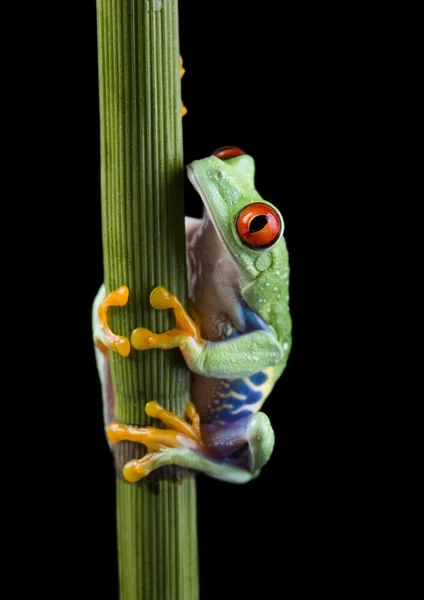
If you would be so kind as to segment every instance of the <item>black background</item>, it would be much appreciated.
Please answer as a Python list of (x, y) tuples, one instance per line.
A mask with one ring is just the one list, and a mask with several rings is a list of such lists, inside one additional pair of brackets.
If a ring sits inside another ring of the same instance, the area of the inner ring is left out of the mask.
[[(251, 597), (252, 590), (261, 588), (265, 598), (284, 595), (284, 581), (289, 578), (292, 531), (301, 530), (300, 514), (293, 515), (293, 487), (289, 473), (289, 425), (292, 408), (302, 406), (304, 325), (303, 304), (304, 235), (306, 188), (310, 175), (302, 168), (307, 147), (305, 123), (310, 117), (310, 95), (314, 93), (304, 69), (304, 40), (283, 5), (278, 16), (264, 5), (241, 2), (200, 2), (180, 0), (180, 44), (186, 73), (182, 81), (182, 96), (189, 113), (183, 119), (185, 163), (207, 156), (222, 145), (237, 145), (256, 158), (256, 187), (262, 196), (278, 206), (283, 215), (291, 265), (290, 303), (293, 321), (293, 348), (286, 371), (263, 408), (270, 418), (276, 434), (276, 449), (259, 479), (244, 486), (229, 485), (198, 475), (198, 520), (201, 599)], [(64, 413), (63, 426), (67, 440), (63, 453), (64, 471), (56, 472), (58, 492), (47, 500), (47, 520), (59, 529), (58, 555), (62, 556), (62, 547), (69, 548), (69, 557), (59, 565), (67, 584), (84, 597), (118, 598), (115, 516), (115, 478), (110, 454), (104, 437), (100, 392), (91, 340), (91, 302), (102, 280), (99, 130), (95, 1), (68, 10), (69, 39), (62, 40), (65, 73), (54, 64), (54, 56), (48, 55), (47, 64), (52, 76), (51, 118), (57, 126), (58, 167), (52, 162), (58, 182), (54, 218), (64, 226), (47, 241), (50, 257), (57, 252), (63, 264), (60, 270), (52, 264), (49, 277), (53, 284), (61, 284), (67, 299), (57, 308), (60, 327), (75, 336), (59, 355), (55, 374), (63, 380), (55, 401)], [(201, 216), (201, 201), (186, 181), (186, 214)], [(62, 203), (72, 207), (63, 220)]]
[[(405, 335), (398, 322), (399, 273), (403, 282), (408, 279), (397, 236), (411, 233), (411, 218), (403, 225), (407, 192), (417, 154), (409, 161), (410, 138), (415, 135), (416, 69), (412, 58), (418, 55), (410, 14), (361, 6), (332, 6), (261, 2), (180, 0), (181, 48), (186, 71), (181, 90), (189, 114), (183, 119), (185, 162), (204, 157), (223, 144), (237, 144), (255, 157), (257, 190), (283, 211), (291, 263), (291, 303), (294, 343), (287, 370), (264, 407), (276, 432), (276, 450), (258, 480), (240, 488), (198, 476), (200, 598), (291, 597), (319, 592), (339, 597), (353, 588), (368, 589), (370, 573), (377, 585), (405, 578), (399, 568), (399, 542), (393, 535), (392, 518), (411, 514), (400, 510), (394, 492), (410, 497), (393, 479), (393, 463), (404, 469), (407, 462), (400, 454), (398, 422), (386, 428), (380, 418), (399, 414), (400, 395), (391, 377), (399, 372), (393, 353), (393, 328)], [(27, 584), (28, 596), (117, 599), (114, 473), (103, 430), (100, 394), (91, 340), (91, 302), (102, 280), (99, 131), (95, 1), (16, 4), (14, 18), (3, 17), (4, 32), (12, 35), (3, 56), (2, 99), (10, 102), (2, 112), (2, 127), (13, 135), (2, 137), (4, 188), (2, 207), (4, 329), (2, 361), (3, 502), (13, 504), (2, 508), (3, 577), (9, 574), (16, 597)], [(186, 184), (187, 212), (199, 216), (201, 202)], [(307, 285), (308, 362), (304, 350), (304, 280)], [(379, 492), (382, 468), (391, 473)]]

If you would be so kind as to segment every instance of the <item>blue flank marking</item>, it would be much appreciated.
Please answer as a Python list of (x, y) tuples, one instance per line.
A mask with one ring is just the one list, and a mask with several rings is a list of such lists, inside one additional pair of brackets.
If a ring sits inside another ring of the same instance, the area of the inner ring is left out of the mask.
[(238, 300), (236, 311), (236, 318), (235, 322), (239, 322), (239, 330), (234, 329), (234, 330), (230, 335), (226, 335), (225, 329), (227, 324), (223, 323), (223, 332), (224, 337), (231, 338), (235, 337), (239, 335), (253, 331), (260, 330), (270, 331), (270, 329), (266, 322), (256, 313), (241, 299)]
[[(254, 413), (250, 408), (233, 414), (233, 412), (245, 405), (255, 404), (261, 400), (263, 396), (263, 391), (251, 389), (241, 378), (237, 380), (223, 380), (224, 385), (220, 386), (214, 399), (219, 400), (219, 404), (211, 406), (208, 417), (208, 422), (221, 421), (225, 423), (231, 423), (243, 417)], [(268, 376), (262, 371), (251, 376), (249, 379), (255, 386), (259, 386), (267, 382)], [(231, 390), (244, 398), (242, 399), (227, 396)], [(223, 405), (229, 405), (229, 407), (222, 408)]]
[(249, 410), (245, 410), (241, 411), (235, 415), (231, 414), (231, 409), (224, 409), (215, 414), (215, 418), (210, 417), (208, 422), (212, 423), (217, 420), (225, 424), (229, 424), (234, 422), (243, 417), (251, 416), (253, 413)]
[(245, 326), (244, 333), (252, 331), (261, 330), (270, 331), (269, 326), (265, 322), (258, 314), (253, 311), (246, 305), (243, 311), (245, 319)]
[[(233, 412), (245, 405), (255, 404), (261, 400), (263, 396), (263, 391), (251, 389), (241, 378), (237, 380), (222, 380), (222, 384), (218, 389), (213, 401), (217, 400), (220, 404), (213, 404), (208, 413), (207, 422), (212, 423), (219, 421), (226, 423), (231, 423), (243, 417), (250, 416), (254, 412), (250, 409), (242, 410), (234, 415)], [(238, 304), (238, 320), (241, 325), (241, 331), (232, 328), (230, 323), (225, 321), (221, 324), (220, 331), (220, 335), (226, 339), (230, 339), (256, 330), (270, 331), (269, 327), (259, 315), (249, 308), (247, 304), (241, 299)], [(269, 379), (265, 372), (261, 371), (253, 375), (249, 378), (253, 385), (258, 387), (263, 385)], [(227, 395), (231, 390), (238, 394), (244, 396), (242, 400), (231, 397), (223, 397), (220, 395)], [(230, 408), (222, 408), (222, 405), (230, 405)], [(228, 332), (231, 327), (231, 333)]]
[(253, 385), (257, 386), (261, 386), (263, 384), (268, 380), (268, 376), (265, 372), (261, 371), (251, 376), (250, 379)]

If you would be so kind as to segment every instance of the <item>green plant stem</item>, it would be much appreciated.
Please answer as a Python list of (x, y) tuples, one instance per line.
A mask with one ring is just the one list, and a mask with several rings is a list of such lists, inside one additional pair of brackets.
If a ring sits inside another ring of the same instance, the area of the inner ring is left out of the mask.
[[(173, 0), (97, 0), (101, 136), (102, 219), (105, 285), (107, 292), (126, 284), (131, 293), (127, 307), (109, 309), (111, 327), (115, 332), (128, 337), (134, 328), (142, 326), (158, 332), (174, 326), (170, 311), (154, 311), (149, 304), (149, 294), (156, 285), (164, 285), (186, 303), (186, 287), (183, 191), (183, 165), (178, 26), (178, 3)], [(195, 479), (186, 477), (181, 483), (161, 480), (155, 493), (145, 480), (138, 485), (122, 481), (121, 472), (124, 462), (142, 455), (143, 447), (127, 442), (116, 444), (118, 540), (121, 600), (196, 600), (198, 594)], [(170, 410), (184, 416), (186, 403), (189, 399), (189, 373), (178, 350), (137, 352), (132, 350), (128, 359), (111, 353), (111, 366), (115, 397), (115, 418), (122, 423), (144, 425), (152, 421), (144, 413), (144, 405), (151, 400), (156, 400)]]

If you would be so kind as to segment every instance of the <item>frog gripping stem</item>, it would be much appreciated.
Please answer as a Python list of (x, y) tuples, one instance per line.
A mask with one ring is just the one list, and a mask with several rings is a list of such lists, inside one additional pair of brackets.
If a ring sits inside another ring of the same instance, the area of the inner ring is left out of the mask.
[(130, 342), (126, 337), (115, 334), (110, 328), (108, 322), (108, 309), (111, 307), (122, 307), (126, 305), (128, 301), (129, 293), (128, 287), (124, 285), (108, 294), (100, 303), (97, 310), (99, 322), (95, 332), (95, 342), (102, 352), (107, 353), (107, 349), (111, 349), (123, 357), (127, 357), (130, 352)]
[(153, 427), (135, 427), (121, 424), (117, 422), (110, 423), (107, 432), (108, 440), (112, 443), (123, 441), (129, 441), (142, 444), (147, 447), (148, 453), (140, 459), (132, 460), (125, 464), (123, 470), (123, 476), (129, 482), (137, 482), (146, 476), (153, 470), (165, 464), (174, 464), (174, 457), (166, 459), (166, 449), (177, 448), (184, 448), (207, 454), (207, 451), (202, 442), (200, 431), (200, 421), (199, 416), (192, 402), (187, 402), (186, 413), (192, 424), (188, 423), (175, 414), (167, 410), (154, 400), (146, 404), (145, 411), (147, 415), (156, 418), (170, 429), (160, 429)]
[(147, 329), (140, 327), (133, 331), (131, 337), (131, 344), (137, 350), (146, 350), (154, 348), (166, 349), (170, 349), (183, 346), (188, 338), (193, 338), (197, 341), (201, 341), (200, 333), (199, 329), (190, 316), (185, 310), (177, 297), (169, 292), (164, 286), (157, 286), (151, 293), (150, 298), (150, 302), (153, 307), (158, 310), (162, 310), (173, 309), (177, 326), (178, 327), (159, 334), (155, 333)]
[[(185, 70), (183, 67), (183, 60), (181, 56), (180, 57), (180, 78), (182, 79), (183, 75), (184, 77)], [(187, 114), (187, 109), (182, 102), (181, 115), (184, 116)]]

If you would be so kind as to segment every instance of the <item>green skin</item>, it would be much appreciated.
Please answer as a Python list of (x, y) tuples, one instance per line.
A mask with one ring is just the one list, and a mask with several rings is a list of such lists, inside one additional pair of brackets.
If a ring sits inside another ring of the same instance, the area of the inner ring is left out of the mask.
[[(244, 377), (271, 366), (275, 366), (274, 383), (284, 370), (291, 346), (291, 321), (288, 302), (288, 282), (289, 268), (287, 247), (282, 235), (271, 248), (263, 250), (251, 249), (242, 242), (236, 230), (236, 216), (248, 203), (257, 202), (269, 205), (279, 214), (283, 231), (284, 225), (283, 218), (276, 207), (262, 199), (254, 187), (254, 162), (251, 156), (243, 155), (223, 161), (213, 156), (192, 163), (187, 167), (189, 179), (199, 193), (217, 234), (216, 241), (226, 247), (231, 260), (237, 265), (237, 280), (230, 285), (243, 299), (251, 310), (258, 315), (270, 328), (270, 332), (258, 331), (240, 336), (213, 348), (201, 346), (192, 339), (188, 340), (188, 349), (183, 351), (187, 364), (191, 370), (201, 375), (233, 378)], [(228, 283), (215, 278), (214, 287), (226, 287), (220, 298), (233, 325), (238, 325), (239, 304), (235, 295), (228, 300)], [(198, 306), (203, 300), (197, 296), (193, 302)], [(251, 360), (252, 354), (256, 357), (252, 371)], [(281, 348), (286, 343), (286, 349)]]
[[(218, 273), (209, 265), (209, 278), (203, 276), (202, 283), (196, 284), (189, 290), (192, 301), (201, 314), (212, 321), (220, 311), (227, 315), (232, 326), (242, 332), (243, 328), (240, 317), (245, 309), (241, 305), (240, 296), (250, 309), (264, 321), (270, 329), (252, 331), (227, 340), (200, 345), (191, 337), (181, 349), (188, 367), (202, 378), (210, 378), (234, 380), (250, 376), (269, 367), (274, 367), (273, 375), (262, 398), (262, 403), (285, 368), (291, 346), (291, 321), (288, 302), (289, 265), (286, 245), (282, 232), (285, 224), (277, 208), (261, 198), (254, 186), (254, 159), (247, 155), (241, 155), (224, 161), (214, 156), (191, 163), (187, 168), (189, 179), (201, 197), (213, 230), (206, 243), (207, 253), (216, 255), (210, 262), (228, 264), (228, 268), (218, 269)], [(264, 413), (259, 412), (250, 416), (243, 437), (249, 448), (248, 468), (238, 466), (236, 461), (212, 461), (190, 450), (165, 450), (172, 462), (204, 472), (213, 477), (235, 483), (244, 483), (256, 477), (273, 452), (274, 433), (268, 418)], [(282, 234), (269, 249), (251, 249), (242, 242), (236, 228), (236, 219), (240, 211), (253, 201), (268, 204), (280, 215)], [(209, 401), (205, 380), (198, 394), (193, 387), (192, 397), (202, 418), (207, 412), (205, 404)], [(241, 436), (236, 423), (225, 424), (225, 436), (227, 441)], [(197, 242), (198, 249), (197, 260), (205, 261), (201, 245)], [(204, 438), (208, 428), (203, 427)]]
[[(190, 337), (181, 348), (187, 366), (196, 374), (192, 397), (203, 423), (202, 432), (210, 449), (224, 438), (230, 448), (234, 439), (234, 449), (240, 446), (240, 440), (249, 445), (248, 461), (238, 464), (236, 459), (220, 458), (212, 460), (188, 448), (166, 448), (154, 458), (155, 467), (173, 464), (201, 471), (213, 477), (227, 482), (244, 483), (256, 477), (271, 455), (274, 445), (274, 433), (268, 418), (264, 413), (258, 411), (285, 367), (291, 349), (291, 321), (288, 302), (289, 265), (286, 245), (282, 232), (285, 224), (277, 208), (260, 197), (254, 186), (254, 160), (246, 154), (225, 160), (213, 156), (193, 162), (187, 168), (189, 179), (202, 198), (206, 211), (198, 231), (204, 231), (200, 236), (187, 237), (188, 255), (196, 255), (195, 268), (202, 274), (189, 284), (190, 299), (202, 317), (202, 336), (209, 341), (203, 344)], [(231, 381), (249, 377), (272, 366), (272, 375), (263, 390), (263, 397), (245, 423), (244, 430), (240, 432), (240, 423), (234, 422), (219, 426), (221, 437), (207, 439), (210, 427), (214, 429), (213, 419), (207, 417), (212, 402), (209, 390), (221, 379)], [(281, 221), (281, 234), (271, 247), (264, 249), (251, 249), (242, 242), (236, 228), (236, 219), (240, 211), (253, 201), (268, 204), (277, 212)], [(212, 329), (220, 319), (241, 334), (224, 340)], [(246, 313), (258, 315), (267, 327), (243, 330)]]

